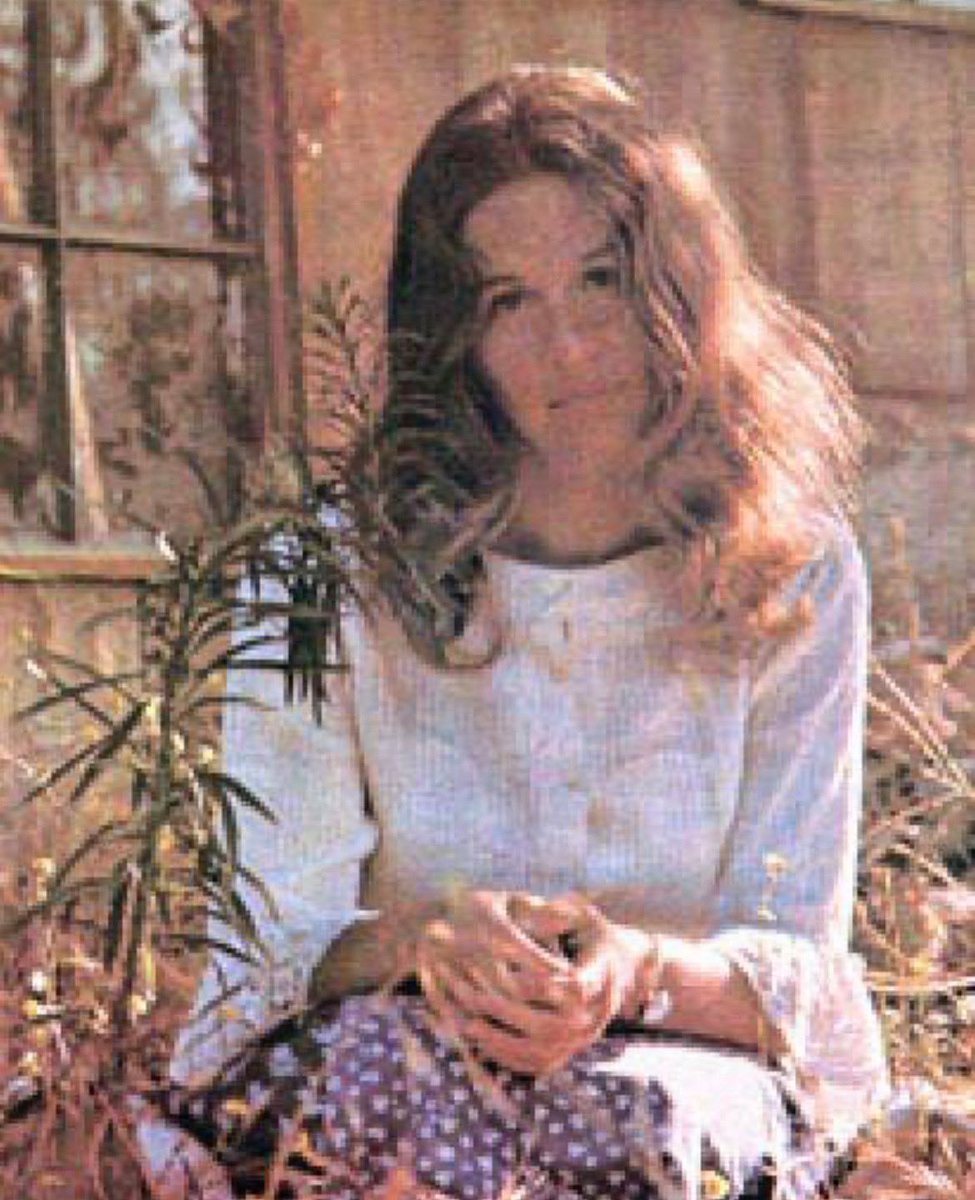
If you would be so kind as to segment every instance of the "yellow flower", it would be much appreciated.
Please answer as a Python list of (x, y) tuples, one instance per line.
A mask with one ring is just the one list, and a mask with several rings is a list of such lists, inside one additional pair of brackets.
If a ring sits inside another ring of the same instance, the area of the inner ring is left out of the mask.
[(246, 1118), (251, 1114), (251, 1108), (249, 1104), (246, 1100), (239, 1098), (228, 1098), (222, 1102), (221, 1108), (227, 1116)]
[(50, 879), (56, 872), (56, 863), (51, 857), (40, 857), (34, 859), (32, 863), (32, 869), (36, 877), (40, 879)]
[(27, 1019), (33, 1021), (39, 1019), (45, 1007), (35, 998), (29, 998), (22, 1004), (22, 1012)]
[(730, 1185), (728, 1179), (719, 1172), (711, 1170), (704, 1170), (701, 1174), (701, 1184), (700, 1193), (702, 1200), (723, 1200), (730, 1193)]
[(31, 1075), (36, 1075), (40, 1074), (41, 1068), (39, 1057), (35, 1051), (27, 1051), (22, 1055), (18, 1065), (19, 1069)]
[(131, 1016), (135, 1020), (145, 1016), (149, 1013), (151, 1005), (149, 997), (140, 993), (135, 993), (130, 997), (129, 1006)]

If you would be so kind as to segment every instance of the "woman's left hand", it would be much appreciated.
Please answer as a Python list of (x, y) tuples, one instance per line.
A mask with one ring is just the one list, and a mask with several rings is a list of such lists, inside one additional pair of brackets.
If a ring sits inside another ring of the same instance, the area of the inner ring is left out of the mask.
[(507, 907), (513, 923), (550, 951), (570, 942), (572, 953), (560, 975), (560, 985), (540, 993), (533, 980), (521, 985), (517, 975), (508, 975), (504, 990), (492, 985), (490, 974), (462, 972), (443, 960), (437, 964), (433, 988), (425, 988), (435, 1010), (450, 1011), (452, 1029), (484, 1059), (520, 1073), (538, 1075), (557, 1070), (597, 1040), (614, 1017), (636, 1007), (632, 995), (649, 959), (655, 954), (653, 938), (644, 931), (610, 922), (586, 898), (573, 895), (550, 901), (531, 896), (511, 895)]

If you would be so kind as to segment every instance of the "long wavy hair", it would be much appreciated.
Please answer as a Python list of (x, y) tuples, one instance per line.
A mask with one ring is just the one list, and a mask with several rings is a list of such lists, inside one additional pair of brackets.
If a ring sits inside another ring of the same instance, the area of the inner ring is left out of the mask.
[(847, 367), (826, 329), (799, 310), (759, 274), (697, 148), (690, 140), (654, 131), (640, 88), (597, 70), (531, 66), (516, 69), (467, 95), (436, 123), (413, 163), (401, 195), (388, 288), (388, 391), (383, 409), (359, 449), (359, 466), (376, 481), (382, 519), (401, 551), (389, 558), (379, 586), (415, 648), (430, 663), (451, 664), (453, 647), (469, 622), (483, 574), (482, 550), (502, 531), (516, 504), (521, 443), (499, 397), (476, 364), (478, 269), (463, 234), (469, 213), (497, 188), (540, 172), (554, 173), (580, 188), (607, 214), (625, 269), (629, 298), (645, 332), (649, 357), (646, 521), (676, 551), (690, 643), (741, 647), (788, 626), (776, 597), (781, 585), (809, 555), (813, 529), (825, 514), (841, 514), (851, 506), (861, 438)]

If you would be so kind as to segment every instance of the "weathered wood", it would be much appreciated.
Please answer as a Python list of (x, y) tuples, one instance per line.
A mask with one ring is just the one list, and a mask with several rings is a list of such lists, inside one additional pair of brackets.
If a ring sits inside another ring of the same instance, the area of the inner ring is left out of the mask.
[(952, 125), (956, 132), (957, 160), (956, 204), (960, 213), (960, 243), (956, 248), (965, 303), (967, 343), (968, 391), (970, 399), (975, 389), (975, 39), (955, 39), (950, 48), (951, 75), (953, 100)]
[(873, 573), (876, 618), (883, 619), (890, 564), (889, 527), (892, 517), (904, 520), (906, 553), (916, 576), (924, 630), (949, 638), (960, 638), (975, 626), (975, 432), (970, 403), (926, 401), (923, 405), (911, 400), (870, 398), (863, 405), (874, 432), (865, 478), (862, 531)]
[(948, 44), (943, 35), (888, 27), (813, 23), (802, 35), (818, 291), (833, 320), (859, 329), (867, 341), (858, 381), (868, 388), (898, 393), (962, 396), (968, 385), (965, 312), (956, 181), (957, 122), (953, 112)]
[(871, 0), (741, 0), (754, 6), (787, 13), (809, 15), (825, 19), (850, 19), (869, 24), (889, 24), (915, 28), (943, 29), (958, 34), (975, 34), (975, 14), (967, 11), (906, 0), (887, 0), (883, 3), (876, 3)]
[(461, 0), (461, 77), (465, 88), (474, 87), (517, 63), (533, 62), (583, 66), (606, 66), (609, 6), (584, 0), (566, 0), (558, 5), (526, 4), (518, 0), (498, 0), (487, 5), (473, 0)]

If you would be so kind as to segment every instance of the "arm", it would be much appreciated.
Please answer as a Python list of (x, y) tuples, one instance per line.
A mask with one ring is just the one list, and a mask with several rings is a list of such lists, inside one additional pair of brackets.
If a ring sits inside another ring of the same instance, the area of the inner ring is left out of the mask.
[[(721, 855), (710, 936), (651, 936), (652, 930), (629, 912), (627, 894), (598, 893), (590, 898), (602, 910), (589, 951), (597, 980), (612, 973), (637, 982), (629, 1007), (632, 1016), (658, 987), (667, 992), (672, 1005), (657, 1027), (731, 1041), (789, 1059), (816, 1103), (817, 1114), (839, 1141), (860, 1126), (886, 1091), (886, 1073), (878, 1026), (867, 995), (859, 961), (848, 952), (856, 863), (866, 682), (868, 598), (863, 563), (848, 529), (832, 528), (820, 552), (792, 582), (790, 599), (808, 598), (813, 611), (809, 625), (798, 633), (771, 645), (752, 666), (741, 786), (735, 817)], [(659, 948), (663, 969), (654, 968)]]
[(723, 956), (750, 988), (756, 1003), (816, 1101), (818, 1115), (838, 1139), (852, 1134), (886, 1091), (886, 1071), (878, 1026), (864, 985), (860, 963), (848, 950), (854, 896), (860, 803), (868, 639), (868, 593), (862, 558), (849, 530), (834, 526), (821, 554), (802, 571), (793, 584), (794, 595), (808, 596), (813, 608), (809, 626), (767, 651), (753, 664), (742, 785), (735, 821), (723, 850), (715, 900), (715, 931), (701, 946)]
[[(241, 861), (265, 881), (278, 906), (281, 921), (274, 921), (258, 896), (248, 896), (260, 931), (270, 950), (269, 961), (253, 968), (227, 957), (209, 962), (194, 1005), (194, 1017), (180, 1033), (170, 1073), (178, 1080), (216, 1068), (253, 1029), (303, 997), (312, 967), (335, 936), (357, 918), (360, 865), (376, 843), (376, 830), (364, 814), (364, 790), (346, 674), (334, 677), (332, 698), (324, 706), (321, 726), (302, 705), (285, 706), (281, 676), (275, 671), (241, 668), (229, 673), (228, 694), (247, 697), (258, 703), (229, 703), (225, 713), (223, 753), (225, 768), (273, 809), (278, 819), (274, 825), (244, 805), (238, 807)], [(283, 618), (268, 619), (259, 626), (234, 629), (236, 641), (283, 630)], [(255, 657), (284, 656), (283, 642), (256, 648)], [(240, 987), (225, 1005), (206, 1011), (227, 987)], [(284, 594), (264, 584), (261, 599), (284, 600)], [(230, 941), (226, 928), (211, 925), (211, 935)], [(248, 586), (242, 584), (239, 596), (252, 599)]]

